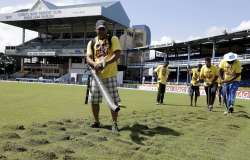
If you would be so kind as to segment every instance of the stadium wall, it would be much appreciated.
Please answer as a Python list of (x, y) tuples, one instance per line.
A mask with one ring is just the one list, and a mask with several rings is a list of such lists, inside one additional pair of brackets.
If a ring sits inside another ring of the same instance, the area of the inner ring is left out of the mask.
[[(189, 87), (184, 85), (166, 85), (166, 92), (173, 93), (184, 94), (188, 94), (188, 91)], [(250, 100), (250, 90), (239, 89), (237, 92), (236, 97), (237, 99), (241, 99)], [(157, 84), (143, 84), (138, 87), (140, 90), (153, 91), (157, 91)], [(203, 87), (200, 87), (200, 94), (204, 96), (205, 95), (205, 89), (204, 91)]]

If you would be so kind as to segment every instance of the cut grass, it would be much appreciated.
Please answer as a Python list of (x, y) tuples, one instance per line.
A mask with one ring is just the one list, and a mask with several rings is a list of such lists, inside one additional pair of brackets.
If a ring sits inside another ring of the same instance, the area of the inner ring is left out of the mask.
[(109, 111), (105, 104), (101, 106), (101, 121), (104, 127), (100, 129), (93, 129), (88, 126), (92, 121), (92, 117), (90, 107), (84, 104), (84, 87), (76, 86), (48, 85), (42, 84), (0, 83), (0, 156), (12, 159), (86, 159), (94, 160), (99, 159), (103, 160), (118, 159), (138, 160), (147, 159), (161, 160), (164, 159), (196, 159), (209, 160), (213, 159), (224, 160), (247, 160), (250, 156), (250, 112), (249, 101), (243, 100), (237, 100), (236, 107), (236, 112), (231, 116), (223, 116), (224, 107), (216, 106), (213, 113), (207, 112), (205, 105), (205, 97), (201, 97), (198, 101), (198, 107), (191, 107), (186, 105), (189, 104), (189, 97), (185, 95), (167, 94), (165, 100), (166, 105), (155, 105), (156, 92), (150, 92), (120, 89), (120, 93), (123, 105), (119, 118), (120, 136), (112, 135), (110, 130), (111, 120)]

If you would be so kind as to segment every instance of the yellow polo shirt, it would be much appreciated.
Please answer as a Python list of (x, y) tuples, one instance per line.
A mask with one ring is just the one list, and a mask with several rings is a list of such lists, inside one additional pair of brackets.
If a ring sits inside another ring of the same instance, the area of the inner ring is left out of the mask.
[(158, 65), (156, 69), (154, 70), (157, 74), (158, 78), (158, 82), (164, 84), (166, 84), (169, 74), (170, 73), (168, 67), (164, 67), (164, 65)]
[(192, 71), (192, 77), (191, 84), (194, 86), (199, 86), (200, 72), (199, 73), (198, 68), (193, 68)]
[[(111, 42), (112, 44), (110, 48), (109, 46), (108, 39), (100, 40), (99, 40), (97, 36), (95, 39), (96, 42), (94, 46), (94, 52), (95, 62), (100, 63), (102, 57), (104, 57), (106, 61), (110, 59), (116, 50), (121, 50), (121, 48), (120, 43), (118, 37), (114, 36), (111, 38)], [(100, 78), (103, 79), (104, 79), (116, 76), (118, 71), (117, 70), (117, 63), (116, 61), (106, 66), (105, 67), (102, 71), (97, 73)], [(93, 55), (91, 47), (92, 40), (91, 42), (90, 40), (87, 46), (87, 55)]]
[[(239, 60), (236, 60), (232, 65), (227, 62), (228, 61), (222, 60), (219, 65), (219, 68), (223, 70), (224, 72), (224, 79), (228, 81), (229, 81), (234, 77), (236, 73), (241, 73), (242, 69), (241, 64)], [(236, 79), (235, 80), (235, 81), (239, 81), (241, 80), (241, 76), (240, 76)]]
[(204, 81), (204, 85), (207, 86), (211, 85), (215, 77), (219, 75), (218, 72), (218, 68), (217, 70), (216, 66), (212, 65), (211, 66), (209, 69), (206, 65), (203, 65), (203, 68), (202, 66), (200, 76)]

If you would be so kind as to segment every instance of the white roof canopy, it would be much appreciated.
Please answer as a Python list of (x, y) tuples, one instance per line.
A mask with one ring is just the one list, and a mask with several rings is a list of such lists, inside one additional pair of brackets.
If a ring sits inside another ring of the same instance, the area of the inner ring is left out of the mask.
[(31, 9), (24, 9), (11, 13), (0, 14), (0, 22), (1, 22), (13, 25), (13, 21), (14, 22), (18, 22), (18, 24), (19, 24), (26, 21), (37, 21), (41, 20), (60, 19), (68, 18), (91, 17), (103, 17), (112, 21), (120, 24), (124, 26), (129, 27), (130, 23), (130, 21), (124, 9), (119, 1), (111, 2), (94, 3), (74, 5), (64, 6), (57, 6), (44, 0), (38, 0), (33, 6)]

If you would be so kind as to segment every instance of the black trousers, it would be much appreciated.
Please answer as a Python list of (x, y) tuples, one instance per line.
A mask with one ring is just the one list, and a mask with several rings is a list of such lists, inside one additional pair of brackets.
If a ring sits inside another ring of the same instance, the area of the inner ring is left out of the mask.
[(219, 86), (218, 89), (218, 91), (219, 103), (222, 103), (222, 86)]
[(207, 105), (213, 105), (215, 100), (216, 95), (217, 87), (218, 86), (216, 82), (215, 84), (209, 85), (211, 86), (207, 86), (203, 87), (205, 88), (205, 90), (207, 97)]
[(157, 98), (157, 102), (159, 103), (163, 103), (165, 91), (166, 89), (166, 85), (161, 83), (159, 83), (158, 91)]

